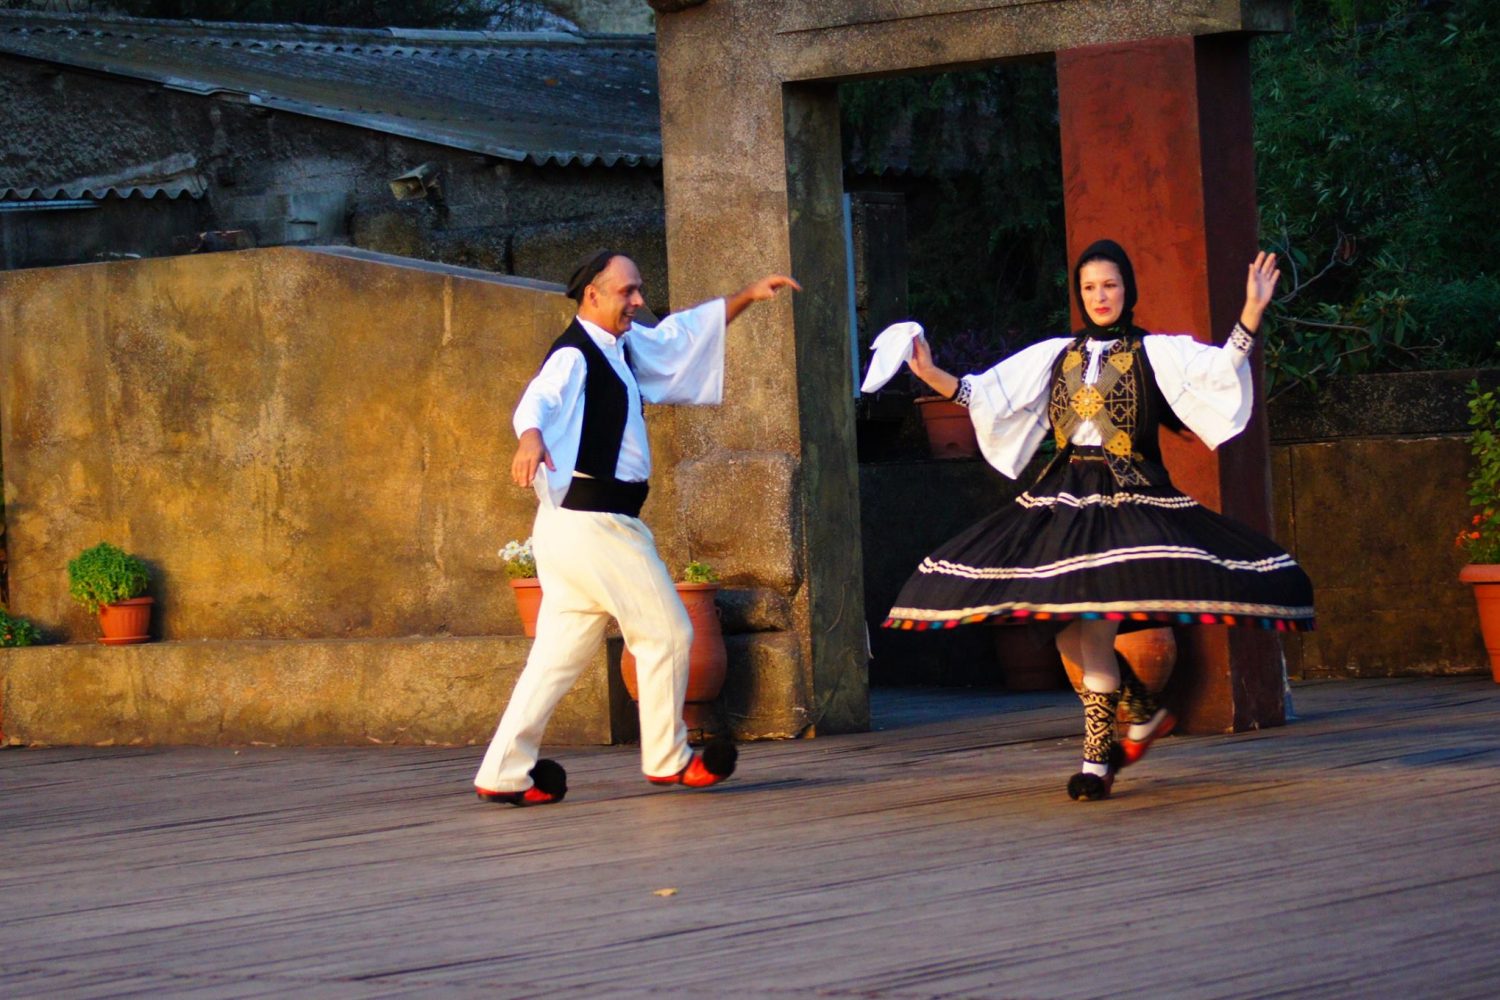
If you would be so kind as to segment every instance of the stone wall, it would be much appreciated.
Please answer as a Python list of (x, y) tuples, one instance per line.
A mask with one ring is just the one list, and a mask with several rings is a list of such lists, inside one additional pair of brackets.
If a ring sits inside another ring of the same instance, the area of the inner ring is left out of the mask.
[(279, 249), (0, 273), (0, 446), (3, 450), (11, 605), (66, 642), (90, 640), (97, 625), (68, 599), (64, 565), (80, 550), (104, 538), (144, 557), (155, 568), (159, 601), (157, 633), (163, 639), (388, 637), (519, 632), (496, 551), (505, 540), (528, 535), (535, 497), (509, 483), (510, 409), (548, 344), (567, 321), (571, 302), (540, 286), (390, 259)]
[(1277, 536), (1304, 565), (1315, 582), (1319, 619), (1318, 631), (1284, 638), (1289, 670), (1294, 677), (1364, 677), (1487, 672), (1488, 666), (1470, 590), (1457, 582), (1458, 571), (1465, 562), (1453, 539), (1472, 514), (1466, 495), (1469, 458), (1465, 385), (1476, 376), (1487, 386), (1500, 385), (1500, 371), (1461, 371), (1362, 376), (1332, 381), (1320, 395), (1292, 394), (1272, 406), (1272, 483)]
[[(223, 98), (170, 91), (154, 84), (87, 74), (0, 56), (0, 133), (7, 136), (7, 160), (14, 174), (19, 164), (45, 164), (50, 181), (113, 173), (126, 166), (190, 155), (208, 186), (204, 198), (107, 199), (97, 210), (8, 214), (1, 218), (0, 268), (24, 268), (84, 262), (126, 255), (150, 257), (179, 252), (203, 229), (246, 230), (253, 246), (335, 243), (542, 280), (562, 281), (583, 251), (601, 245), (620, 246), (641, 263), (649, 303), (658, 314), (666, 309), (665, 242), (659, 167), (545, 166), (514, 162)], [(396, 201), (387, 182), (429, 161), (437, 166), (441, 199)], [(3, 184), (41, 183), (43, 178), (0, 175)]]
[[(496, 550), (504, 541), (529, 535), (536, 497), (508, 482), (513, 404), (573, 306), (552, 286), (348, 250), (285, 248), (0, 273), (0, 419), (11, 610), (36, 622), (55, 645), (6, 651), (0, 662), (0, 733), (12, 742), (477, 742), (488, 737), (528, 650)], [(154, 570), (154, 643), (122, 650), (96, 646), (97, 622), (67, 597), (66, 562), (103, 538), (143, 557)], [(606, 742), (629, 737), (618, 683), (602, 651), (553, 724), (553, 742)], [(681, 552), (671, 518), (658, 526), (665, 552)]]

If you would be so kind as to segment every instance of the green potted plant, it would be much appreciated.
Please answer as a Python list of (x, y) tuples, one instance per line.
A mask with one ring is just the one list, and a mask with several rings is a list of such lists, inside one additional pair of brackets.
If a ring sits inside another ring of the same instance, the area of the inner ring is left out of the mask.
[(84, 608), (98, 615), (103, 636), (98, 640), (107, 646), (150, 642), (149, 625), (153, 598), (144, 595), (151, 581), (149, 569), (142, 560), (106, 542), (101, 542), (68, 563), (69, 593)]
[(1466, 527), (1458, 533), (1455, 543), (1470, 561), (1459, 573), (1460, 581), (1473, 587), (1481, 627), (1494, 679), (1500, 684), (1500, 402), (1495, 391), (1481, 391), (1476, 379), (1469, 384), (1470, 449), (1473, 461), (1470, 469), (1468, 495), (1471, 505), (1478, 509)]
[(537, 574), (532, 538), (528, 537), (525, 541), (510, 540), (499, 551), (509, 584), (512, 589), (525, 636), (534, 638), (542, 595), (541, 586)]
[(34, 645), (40, 641), (40, 633), (34, 624), (22, 617), (12, 615), (4, 609), (0, 609), (0, 648), (14, 648)]
[[(709, 564), (695, 560), (688, 563), (674, 586), (688, 613), (693, 629), (693, 636), (689, 657), (689, 677), (684, 709), (684, 719), (689, 729), (698, 732), (711, 732), (716, 729), (713, 704), (724, 686), (727, 669), (727, 653), (716, 601), (720, 587), (718, 575)], [(622, 679), (631, 698), (638, 700), (638, 691), (635, 659), (626, 646), (622, 655), (621, 668)]]

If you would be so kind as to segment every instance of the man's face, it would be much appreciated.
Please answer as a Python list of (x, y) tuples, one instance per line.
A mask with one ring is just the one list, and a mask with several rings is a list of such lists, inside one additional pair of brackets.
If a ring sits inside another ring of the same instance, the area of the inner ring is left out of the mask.
[(627, 257), (616, 255), (585, 290), (579, 313), (582, 317), (591, 321), (615, 336), (620, 336), (628, 330), (638, 309), (645, 304), (641, 293), (642, 281), (637, 265)]

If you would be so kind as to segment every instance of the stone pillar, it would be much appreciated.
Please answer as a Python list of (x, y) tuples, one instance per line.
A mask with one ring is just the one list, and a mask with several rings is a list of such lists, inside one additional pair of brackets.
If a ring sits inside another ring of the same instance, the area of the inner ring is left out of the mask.
[[(869, 718), (848, 324), (837, 92), (832, 84), (784, 84), (769, 60), (745, 57), (746, 39), (772, 39), (775, 11), (711, 3), (659, 21), (658, 46), (662, 109), (670, 297), (674, 310), (728, 292), (771, 270), (795, 275), (806, 291), (752, 307), (730, 330), (723, 406), (675, 409), (662, 455), (676, 454), (676, 509), (692, 555), (717, 565), (729, 587), (730, 668), (724, 700), (732, 726), (739, 736), (787, 736), (866, 729)], [(735, 94), (733, 102), (704, 97)]]
[[(1141, 293), (1135, 319), (1144, 328), (1162, 332), (1189, 332), (1200, 340), (1222, 344), (1243, 305), (1246, 268), (1258, 246), (1251, 117), (1248, 34), (1168, 38), (1074, 49), (1057, 53), (1062, 153), (1070, 260), (1095, 238), (1116, 238), (1132, 256)], [(1172, 686), (1184, 710), (1184, 730), (1199, 733), (1239, 731), (1284, 723), (1279, 637), (1246, 627), (1200, 626), (1180, 630), (1179, 669)], [(1164, 432), (1161, 446), (1175, 483), (1199, 501), (1268, 534), (1271, 528), (1267, 437), (1260, 357), (1257, 351), (1255, 416), (1247, 430), (1215, 453), (1189, 437)]]

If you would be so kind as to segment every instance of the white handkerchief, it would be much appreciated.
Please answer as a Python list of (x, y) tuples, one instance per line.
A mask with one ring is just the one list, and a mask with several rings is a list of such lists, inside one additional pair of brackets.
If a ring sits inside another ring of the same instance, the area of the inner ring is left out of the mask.
[(906, 321), (890, 325), (876, 337), (871, 347), (873, 357), (861, 387), (861, 392), (874, 392), (883, 387), (912, 356), (912, 341), (923, 333), (923, 327), (916, 322)]

